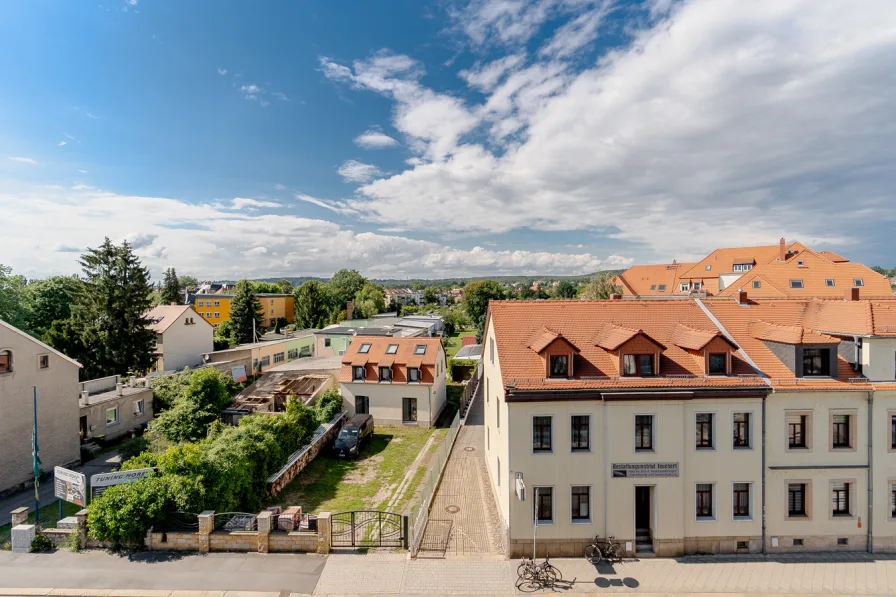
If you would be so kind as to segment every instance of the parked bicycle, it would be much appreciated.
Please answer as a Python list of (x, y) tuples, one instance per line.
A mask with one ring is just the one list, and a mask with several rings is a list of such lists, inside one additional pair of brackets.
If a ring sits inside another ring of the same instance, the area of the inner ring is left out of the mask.
[(550, 563), (549, 554), (542, 563), (536, 563), (532, 558), (524, 557), (517, 568), (518, 578), (516, 585), (517, 589), (528, 592), (547, 587), (552, 589), (554, 584), (562, 580), (562, 576), (559, 570)]
[(614, 537), (611, 536), (606, 539), (595, 537), (590, 544), (584, 549), (584, 555), (591, 563), (596, 565), (604, 559), (611, 561), (619, 561), (622, 559), (624, 552), (623, 546), (616, 542)]

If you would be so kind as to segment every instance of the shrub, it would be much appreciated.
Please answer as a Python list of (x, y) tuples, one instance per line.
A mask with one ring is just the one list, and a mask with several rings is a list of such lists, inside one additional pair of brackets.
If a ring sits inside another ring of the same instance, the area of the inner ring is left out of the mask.
[(79, 534), (77, 529), (73, 529), (69, 534), (66, 540), (65, 545), (71, 551), (76, 553), (80, 551), (81, 547), (80, 539)]
[(54, 546), (52, 542), (45, 535), (38, 533), (33, 540), (31, 544), (30, 548), (32, 552), (41, 552), (53, 550)]
[(342, 411), (343, 401), (338, 389), (332, 387), (323, 394), (314, 406), (317, 423), (322, 424), (329, 423), (338, 413)]

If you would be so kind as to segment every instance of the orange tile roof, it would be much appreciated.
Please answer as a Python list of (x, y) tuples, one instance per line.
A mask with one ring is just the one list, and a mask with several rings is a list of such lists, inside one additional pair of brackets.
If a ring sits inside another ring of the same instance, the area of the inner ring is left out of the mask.
[(839, 344), (840, 340), (832, 336), (820, 333), (813, 332), (812, 330), (797, 326), (779, 325), (759, 320), (753, 322), (750, 326), (750, 332), (754, 338), (762, 340), (786, 344), (808, 344), (817, 343), (822, 344), (826, 343), (835, 344)]
[(558, 340), (563, 341), (578, 352), (578, 348), (561, 334), (546, 327), (541, 328), (543, 329), (537, 331), (530, 342), (528, 346), (537, 353), (541, 353), (548, 347)]
[[(714, 251), (687, 271), (682, 272), (680, 278), (685, 279), (698, 279), (710, 277), (717, 277), (721, 274), (734, 273), (733, 267), (734, 263), (753, 263), (757, 265), (766, 263), (778, 259), (780, 254), (780, 244), (748, 247), (722, 248)], [(795, 242), (785, 246), (786, 250), (800, 251), (806, 247), (802, 244)]]
[[(492, 325), (504, 383), (519, 389), (599, 389), (680, 387), (739, 388), (763, 386), (763, 382), (753, 377), (756, 371), (737, 354), (733, 355), (733, 376), (705, 377), (700, 367), (687, 349), (673, 343), (672, 338), (681, 323), (697, 333), (715, 334), (719, 332), (711, 320), (693, 300), (668, 299), (664, 300), (568, 301), (494, 301), (490, 303), (489, 318)], [(617, 376), (618, 356), (611, 347), (616, 347), (642, 333), (654, 341), (665, 345), (660, 362), (660, 376), (647, 378), (630, 378)], [(533, 338), (544, 333), (544, 328), (555, 331), (580, 349), (573, 362), (575, 379), (544, 379), (544, 359), (530, 347)]]
[[(748, 296), (765, 297), (789, 296), (794, 297), (843, 297), (845, 292), (854, 286), (854, 282), (857, 278), (862, 280), (861, 295), (867, 297), (888, 297), (894, 294), (887, 278), (861, 264), (849, 262), (834, 262), (809, 249), (803, 249), (783, 263), (776, 259), (756, 266), (720, 292), (719, 296), (732, 296), (741, 289), (748, 292)], [(791, 280), (802, 280), (802, 288), (791, 288)], [(759, 288), (754, 287), (753, 281), (760, 281)]]
[(839, 263), (849, 262), (849, 259), (830, 251), (818, 251), (818, 254), (832, 262)]
[[(365, 365), (369, 372), (374, 367), (384, 366), (399, 367), (397, 371), (393, 369), (393, 383), (401, 383), (405, 380), (403, 368), (409, 367), (420, 367), (422, 375), (421, 384), (434, 383), (434, 369), (440, 354), (441, 342), (440, 338), (400, 337), (381, 337), (372, 336), (364, 338), (364, 342), (351, 342), (343, 357), (338, 381), (345, 383), (352, 383), (352, 366)], [(416, 345), (426, 345), (425, 355), (415, 355)], [(357, 353), (362, 344), (370, 344), (370, 350), (365, 354)], [(393, 344), (399, 345), (395, 354), (386, 354), (387, 347)], [(368, 380), (375, 379), (368, 371)]]
[(677, 324), (672, 334), (671, 341), (678, 346), (691, 350), (701, 350), (715, 338), (721, 337), (735, 348), (739, 348), (733, 343), (718, 330), (713, 331), (703, 330), (698, 330), (681, 324)]
[[(695, 264), (689, 263), (673, 263), (671, 264), (643, 265), (634, 265), (616, 277), (616, 286), (622, 286), (622, 292), (624, 296), (671, 296), (675, 294), (684, 295), (688, 294), (679, 292), (679, 285), (678, 281), (679, 273), (689, 269)], [(661, 285), (665, 285), (665, 292), (657, 290)]]

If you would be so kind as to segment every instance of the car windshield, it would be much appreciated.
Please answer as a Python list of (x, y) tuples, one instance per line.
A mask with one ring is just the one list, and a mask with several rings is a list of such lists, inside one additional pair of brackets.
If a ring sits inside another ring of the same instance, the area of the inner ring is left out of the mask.
[(357, 436), (359, 432), (357, 428), (352, 428), (348, 429), (342, 429), (339, 434), (340, 438), (347, 438)]

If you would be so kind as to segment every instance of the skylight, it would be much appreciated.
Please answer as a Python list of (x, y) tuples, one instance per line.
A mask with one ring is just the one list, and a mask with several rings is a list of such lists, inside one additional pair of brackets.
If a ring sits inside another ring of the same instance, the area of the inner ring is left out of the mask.
[(666, 290), (666, 285), (664, 284), (660, 284), (657, 289), (660, 292), (665, 292)]
[(790, 282), (790, 288), (793, 289), (801, 289), (804, 287), (803, 284), (803, 280), (801, 279), (791, 279)]
[(426, 345), (422, 344), (419, 344), (415, 346), (415, 348), (414, 355), (424, 355), (426, 351)]
[(752, 283), (752, 287), (755, 289), (761, 288), (761, 281), (759, 280), (754, 280)]
[(363, 343), (360, 347), (358, 351), (359, 354), (367, 354), (371, 348), (371, 344), (367, 343)]
[(834, 287), (835, 285), (835, 280), (833, 279), (827, 279), (826, 278), (825, 283), (827, 287)]
[(859, 287), (863, 286), (864, 285), (863, 280), (862, 278), (855, 278), (854, 281), (854, 286)]
[(398, 344), (389, 344), (386, 350), (386, 354), (396, 354), (398, 348)]

